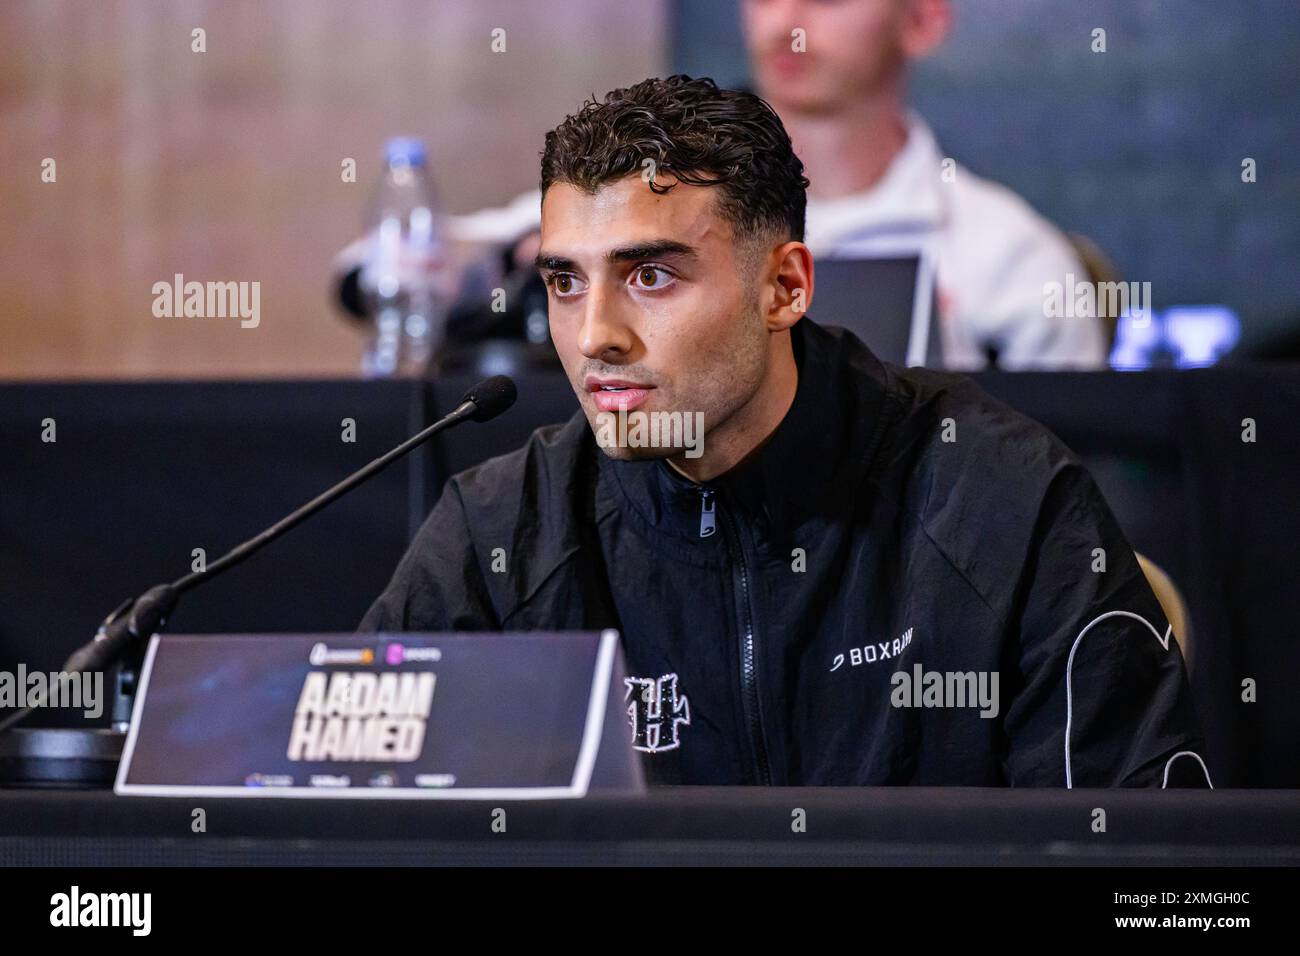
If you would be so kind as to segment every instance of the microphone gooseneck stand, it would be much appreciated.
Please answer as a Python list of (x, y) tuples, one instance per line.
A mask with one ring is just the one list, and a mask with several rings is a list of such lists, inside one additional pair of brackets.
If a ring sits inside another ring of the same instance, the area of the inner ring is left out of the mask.
[(494, 418), (512, 406), (517, 396), (515, 384), (508, 376), (493, 376), (474, 386), (452, 412), (352, 474), (251, 539), (245, 541), (201, 570), (149, 589), (138, 598), (125, 601), (104, 619), (93, 639), (69, 656), (61, 671), (68, 674), (103, 672), (120, 663), (115, 689), (111, 730), (47, 729), (16, 730), (15, 726), (45, 702), (38, 700), (0, 721), (0, 786), (101, 786), (111, 782), (128, 728), (141, 668), (149, 637), (161, 630), (182, 594), (232, 568), (442, 430), (469, 420), (482, 422)]

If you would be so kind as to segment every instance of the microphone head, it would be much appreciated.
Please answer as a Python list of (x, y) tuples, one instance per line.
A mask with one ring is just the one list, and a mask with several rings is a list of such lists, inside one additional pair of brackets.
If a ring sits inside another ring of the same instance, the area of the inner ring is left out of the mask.
[(476, 406), (476, 411), (470, 417), (473, 421), (483, 422), (495, 418), (513, 405), (517, 397), (516, 385), (510, 377), (503, 375), (496, 375), (482, 381), (466, 392), (461, 403), (470, 402)]

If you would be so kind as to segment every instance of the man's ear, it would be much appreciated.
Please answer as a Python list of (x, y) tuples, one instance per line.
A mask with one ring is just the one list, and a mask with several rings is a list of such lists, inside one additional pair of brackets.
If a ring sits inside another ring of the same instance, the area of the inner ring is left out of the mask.
[(803, 317), (811, 305), (814, 281), (814, 266), (812, 254), (803, 242), (789, 241), (773, 249), (769, 256), (767, 273), (770, 277), (767, 293), (764, 297), (764, 319), (769, 331), (783, 331), (790, 328)]
[(951, 27), (953, 14), (950, 0), (907, 0), (903, 14), (899, 37), (902, 49), (909, 60), (919, 59), (928, 55), (943, 43)]

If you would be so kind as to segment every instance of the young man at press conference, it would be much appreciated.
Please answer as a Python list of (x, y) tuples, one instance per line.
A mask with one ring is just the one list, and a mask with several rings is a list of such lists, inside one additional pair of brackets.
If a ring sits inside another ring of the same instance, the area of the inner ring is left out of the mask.
[(814, 263), (803, 238), (806, 178), (780, 121), (762, 99), (699, 79), (647, 80), (588, 104), (547, 135), (542, 161), (542, 233), (537, 264), (548, 286), (551, 335), (582, 408), (568, 423), (538, 430), (523, 448), (454, 476), (361, 629), (371, 631), (619, 629), (627, 662), (629, 732), (652, 782), (820, 785), (1206, 786), (1208, 779), (1180, 650), (1127, 542), (1086, 470), (1052, 435), (955, 376), (883, 365), (853, 335), (820, 326), (803, 314), (814, 296)]

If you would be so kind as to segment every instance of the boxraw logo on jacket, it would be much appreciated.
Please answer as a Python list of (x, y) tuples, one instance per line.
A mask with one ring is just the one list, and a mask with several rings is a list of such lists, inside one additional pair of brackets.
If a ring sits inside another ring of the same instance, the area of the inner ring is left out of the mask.
[(899, 638), (889, 641), (851, 648), (847, 657), (842, 653), (836, 654), (829, 669), (831, 673), (839, 669), (847, 662), (852, 668), (865, 663), (871, 663), (896, 657), (912, 642), (913, 628), (909, 627)]

